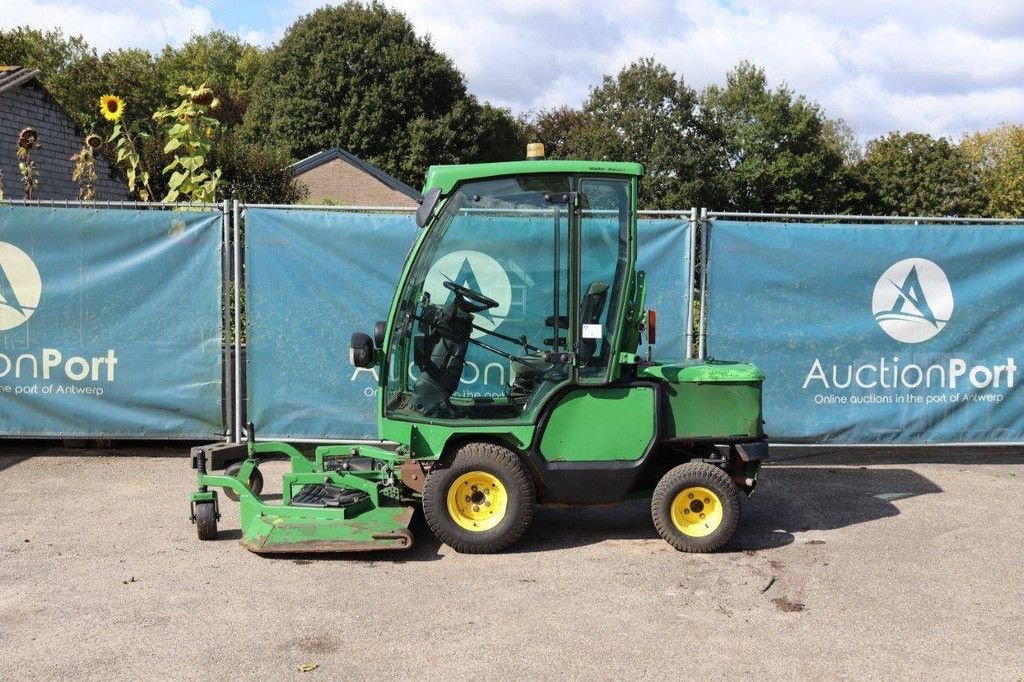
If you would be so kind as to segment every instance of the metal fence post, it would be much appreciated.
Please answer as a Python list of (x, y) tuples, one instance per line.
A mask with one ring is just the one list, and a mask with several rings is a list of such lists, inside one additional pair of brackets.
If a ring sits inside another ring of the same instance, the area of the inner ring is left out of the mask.
[(693, 333), (696, 275), (696, 235), (698, 227), (698, 211), (697, 207), (691, 207), (689, 219), (690, 228), (689, 233), (687, 287), (686, 297), (688, 303), (685, 327), (686, 340), (685, 359), (693, 359), (694, 331)]
[(708, 250), (709, 243), (707, 209), (701, 208), (699, 223), (701, 235), (701, 283), (700, 287), (701, 297), (698, 337), (698, 357), (702, 360), (706, 359), (706, 318), (707, 296), (707, 272), (709, 259)]
[(222, 401), (224, 417), (225, 442), (233, 442), (234, 426), (234, 374), (232, 358), (231, 329), (231, 227), (230, 229), (231, 217), (229, 201), (225, 199), (222, 203), (222, 233), (221, 256), (222, 275), (221, 280), (222, 331), (221, 336), (223, 370)]
[(240, 224), (240, 207), (239, 202), (236, 198), (232, 201), (233, 265), (234, 315), (234, 443), (242, 442), (242, 403), (243, 399), (242, 382), (242, 318), (241, 314), (242, 300), (241, 288), (242, 276), (242, 266)]

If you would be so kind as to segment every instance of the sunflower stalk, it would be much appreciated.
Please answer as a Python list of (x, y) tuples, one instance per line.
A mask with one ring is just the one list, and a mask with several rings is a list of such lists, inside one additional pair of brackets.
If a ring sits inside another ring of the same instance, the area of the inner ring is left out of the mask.
[(118, 97), (113, 95), (104, 95), (100, 100), (100, 110), (103, 116), (114, 125), (107, 143), (113, 145), (115, 156), (115, 165), (124, 173), (130, 194), (135, 194), (143, 203), (152, 200), (153, 194), (150, 184), (150, 173), (142, 159), (136, 140), (148, 138), (148, 133), (136, 122), (122, 120), (125, 108), (124, 102)]
[(79, 187), (79, 200), (83, 202), (90, 202), (95, 200), (97, 195), (96, 185), (98, 178), (95, 167), (95, 150), (99, 149), (102, 144), (101, 138), (93, 133), (85, 137), (83, 147), (71, 159), (74, 163), (72, 171), (72, 181), (77, 183)]
[(25, 200), (32, 200), (38, 188), (39, 182), (35, 162), (32, 155), (34, 149), (40, 148), (38, 132), (31, 128), (25, 128), (19, 133), (17, 149), (18, 168), (21, 176)]
[(209, 87), (204, 84), (197, 88), (181, 86), (178, 93), (184, 97), (176, 107), (161, 108), (152, 117), (163, 125), (163, 133), (166, 141), (163, 153), (174, 154), (174, 158), (162, 171), (168, 178), (168, 192), (162, 201), (169, 202), (184, 200), (195, 202), (214, 202), (221, 172), (219, 168), (210, 169), (205, 165), (212, 147), (212, 140), (221, 123), (209, 113), (220, 104)]

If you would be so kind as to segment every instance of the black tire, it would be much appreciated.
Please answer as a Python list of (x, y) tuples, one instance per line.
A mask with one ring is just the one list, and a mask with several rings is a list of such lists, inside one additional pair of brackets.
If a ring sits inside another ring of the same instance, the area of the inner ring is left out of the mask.
[[(738, 526), (741, 514), (741, 497), (738, 489), (727, 473), (718, 467), (702, 462), (689, 462), (672, 469), (665, 474), (656, 486), (652, 499), (651, 507), (654, 524), (661, 537), (679, 551), (694, 553), (706, 553), (718, 550), (731, 540)], [(681, 494), (689, 488), (701, 488), (711, 491), (715, 495), (702, 498), (699, 494), (689, 493), (678, 501), (681, 520), (692, 531), (686, 534), (673, 518), (673, 505)], [(699, 537), (694, 533), (707, 533)], [(713, 512), (716, 503), (719, 509)], [(719, 511), (721, 516), (714, 521)]]
[[(264, 481), (262, 474), (258, 467), (254, 467), (252, 471), (248, 482), (248, 486), (257, 497), (262, 492)], [(235, 462), (225, 469), (225, 476), (237, 477), (242, 467), (242, 462)], [(224, 487), (223, 491), (226, 496), (234, 502), (238, 502), (240, 498), (237, 492), (230, 488)]]
[(200, 540), (212, 540), (216, 538), (217, 532), (217, 521), (215, 504), (212, 502), (197, 502), (195, 505), (195, 512), (197, 533)]
[[(422, 499), (422, 506), (427, 524), (439, 540), (461, 553), (493, 553), (501, 551), (520, 539), (532, 521), (536, 499), (536, 493), (530, 473), (523, 461), (516, 453), (500, 445), (476, 442), (460, 446), (449, 466), (433, 468), (426, 479)], [(493, 526), (477, 530), (471, 530), (459, 524), (449, 511), (448, 500), (449, 491), (463, 476), (481, 473), (497, 478), (506, 493), (504, 515)]]

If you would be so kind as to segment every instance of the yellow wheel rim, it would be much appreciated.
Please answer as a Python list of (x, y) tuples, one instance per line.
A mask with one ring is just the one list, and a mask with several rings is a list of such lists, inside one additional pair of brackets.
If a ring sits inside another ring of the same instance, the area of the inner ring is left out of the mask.
[(685, 535), (692, 537), (704, 537), (712, 533), (720, 527), (723, 517), (723, 507), (720, 499), (712, 490), (699, 486), (692, 486), (684, 489), (678, 493), (671, 503), (671, 518), (676, 528)]
[(449, 488), (447, 495), (447, 507), (450, 517), (461, 527), (468, 530), (478, 532), (489, 530), (502, 521), (507, 511), (508, 497), (506, 489), (498, 478), (489, 473), (481, 471), (472, 471), (458, 477)]

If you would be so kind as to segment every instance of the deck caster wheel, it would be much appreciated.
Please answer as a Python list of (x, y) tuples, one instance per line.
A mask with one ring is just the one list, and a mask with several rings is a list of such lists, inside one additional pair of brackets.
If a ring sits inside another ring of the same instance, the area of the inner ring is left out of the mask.
[[(247, 485), (254, 494), (258, 496), (263, 489), (264, 479), (258, 467), (254, 467), (250, 475)], [(242, 467), (243, 462), (236, 462), (228, 466), (225, 472), (225, 476), (237, 477)], [(224, 494), (231, 500), (235, 502), (239, 502), (240, 498), (237, 492), (230, 488), (225, 487), (223, 490)]]
[(217, 534), (217, 519), (216, 506), (214, 502), (197, 502), (195, 505), (195, 522), (199, 540), (211, 540), (215, 538)]
[(425, 482), (422, 503), (425, 519), (439, 540), (461, 553), (494, 553), (506, 548), (518, 540), (527, 529), (532, 519), (536, 496), (533, 480), (522, 459), (513, 451), (493, 443), (469, 443), (459, 448), (449, 466), (432, 469)]
[(741, 500), (739, 491), (729, 476), (721, 468), (702, 462), (689, 462), (672, 469), (663, 476), (656, 487), (652, 500), (652, 515), (656, 529), (663, 539), (680, 551), (694, 553), (708, 553), (721, 548), (730, 541), (738, 525), (741, 513)]

